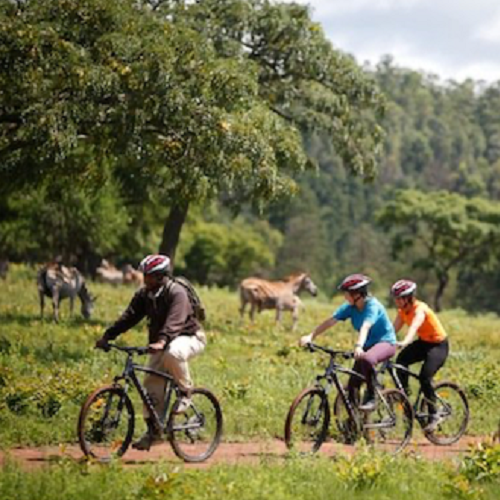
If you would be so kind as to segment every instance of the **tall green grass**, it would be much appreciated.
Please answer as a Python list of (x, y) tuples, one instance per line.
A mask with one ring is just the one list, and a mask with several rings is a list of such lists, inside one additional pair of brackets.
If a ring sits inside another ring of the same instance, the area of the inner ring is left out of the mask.
[[(337, 498), (384, 500), (410, 497), (414, 500), (494, 500), (498, 499), (499, 476), (494, 464), (485, 462), (482, 455), (473, 454), (469, 457), (470, 463), (455, 464), (431, 462), (409, 457), (393, 458), (364, 451), (352, 457), (339, 457), (333, 460), (318, 456), (308, 458), (291, 456), (285, 461), (262, 457), (255, 466), (241, 465), (219, 465), (203, 470), (190, 470), (164, 463), (136, 468), (125, 468), (118, 463), (105, 466), (85, 463), (81, 464), (63, 460), (49, 468), (28, 473), (10, 461), (0, 472), (0, 497), (4, 500), (52, 500), (56, 491), (58, 500), (93, 499), (178, 499), (217, 500), (232, 499), (247, 500), (262, 499), (285, 500), (293, 499), (314, 500)], [(481, 465), (482, 475), (477, 473), (474, 467)], [(500, 448), (488, 450), (498, 456)]]

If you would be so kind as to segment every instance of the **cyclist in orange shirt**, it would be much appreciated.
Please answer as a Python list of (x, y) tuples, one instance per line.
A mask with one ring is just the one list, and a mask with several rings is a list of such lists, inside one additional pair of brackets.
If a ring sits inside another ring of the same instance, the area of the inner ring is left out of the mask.
[[(409, 280), (398, 280), (391, 288), (391, 293), (398, 309), (398, 314), (394, 322), (394, 328), (397, 333), (404, 325), (408, 325), (408, 331), (403, 341), (396, 343), (402, 350), (398, 356), (396, 362), (407, 367), (412, 364), (423, 361), (419, 377), (423, 394), (430, 403), (429, 410), (431, 417), (428, 424), (424, 430), (431, 432), (435, 430), (440, 423), (440, 419), (436, 412), (435, 402), (436, 398), (432, 383), (433, 377), (446, 361), (449, 351), (449, 345), (446, 332), (434, 311), (425, 303), (416, 299), (415, 295), (417, 284)], [(408, 375), (402, 371), (398, 371), (398, 376), (406, 392), (408, 393)]]

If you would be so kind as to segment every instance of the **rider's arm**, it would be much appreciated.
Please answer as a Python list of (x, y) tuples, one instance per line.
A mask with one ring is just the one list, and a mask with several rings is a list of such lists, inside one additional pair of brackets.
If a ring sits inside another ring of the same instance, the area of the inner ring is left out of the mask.
[(338, 321), (336, 318), (330, 317), (319, 325), (309, 334), (301, 337), (300, 341), (300, 345), (304, 346), (305, 345), (313, 341), (317, 337), (327, 330), (335, 325)]
[(422, 325), (425, 320), (425, 312), (422, 310), (417, 310), (414, 318), (403, 341), (399, 343), (399, 347), (405, 347), (414, 341), (417, 335), (418, 330)]
[(365, 345), (366, 341), (369, 331), (373, 324), (369, 321), (364, 321), (359, 331), (358, 340), (355, 347), (357, 348), (361, 348)]
[(402, 327), (403, 327), (404, 323), (400, 315), (398, 314), (395, 319), (393, 324), (395, 332), (398, 333)]
[(118, 337), (120, 334), (125, 332), (141, 321), (146, 315), (145, 298), (143, 290), (139, 290), (134, 296), (126, 310), (122, 314), (117, 321), (106, 330), (104, 337), (107, 340), (112, 340)]

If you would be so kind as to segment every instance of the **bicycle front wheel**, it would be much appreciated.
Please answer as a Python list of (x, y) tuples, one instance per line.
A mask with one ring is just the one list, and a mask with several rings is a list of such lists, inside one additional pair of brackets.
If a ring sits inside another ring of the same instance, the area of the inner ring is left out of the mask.
[(176, 455), (186, 462), (201, 462), (209, 458), (215, 451), (220, 443), (223, 426), (222, 412), (217, 398), (208, 389), (196, 388), (191, 391), (191, 404), (184, 413), (176, 413), (181, 400), (177, 399), (171, 411), (167, 429), (170, 443)]
[[(359, 426), (356, 419), (352, 419), (341, 394), (338, 392), (333, 406), (336, 425), (339, 441), (345, 444), (354, 444), (360, 435)], [(357, 408), (353, 408), (353, 412), (358, 412)], [(347, 388), (343, 389), (347, 392)]]
[(134, 429), (134, 409), (129, 397), (120, 386), (107, 386), (98, 389), (89, 396), (82, 406), (78, 422), (78, 435), (80, 447), (85, 455), (101, 461), (108, 461), (114, 457), (122, 456), (128, 448), (133, 437)]
[(320, 388), (314, 387), (305, 389), (296, 397), (291, 406), (288, 413), (285, 425), (285, 443), (289, 449), (294, 449), (302, 453), (314, 453), (319, 449), (327, 437), (328, 429), (330, 421), (330, 411), (326, 393)]
[[(469, 419), (469, 408), (467, 399), (465, 393), (457, 384), (445, 381), (438, 384), (434, 387), (436, 395), (436, 413), (440, 422), (434, 431), (430, 432), (424, 432), (427, 439), (434, 444), (439, 445), (449, 445), (454, 443), (459, 440), (466, 431)], [(430, 417), (429, 408), (429, 402), (423, 397), (420, 406), (420, 413)], [(429, 418), (426, 418), (421, 422), (425, 424)]]
[(413, 428), (413, 409), (409, 400), (401, 391), (394, 389), (384, 389), (381, 393), (376, 409), (368, 414), (364, 425), (365, 435), (368, 442), (389, 453), (397, 453), (403, 449), (408, 443), (411, 437)]

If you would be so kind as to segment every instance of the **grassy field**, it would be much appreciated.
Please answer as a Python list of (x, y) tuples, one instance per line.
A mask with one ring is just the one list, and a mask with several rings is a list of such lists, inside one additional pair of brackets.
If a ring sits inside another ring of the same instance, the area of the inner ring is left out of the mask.
[[(73, 319), (68, 318), (68, 303), (63, 303), (60, 324), (54, 324), (50, 317), (40, 321), (34, 269), (22, 266), (14, 266), (0, 288), (0, 446), (5, 449), (11, 446), (74, 443), (76, 420), (81, 403), (92, 389), (112, 379), (122, 369), (123, 357), (118, 353), (104, 353), (93, 349), (94, 342), (125, 307), (133, 293), (133, 288), (119, 288), (91, 283), (90, 290), (99, 296), (92, 321), (84, 322), (78, 313)], [(127, 472), (125, 481), (119, 465), (103, 470), (63, 463), (49, 471), (33, 473), (27, 482), (16, 465), (7, 465), (0, 476), (1, 498), (48, 498), (50, 491), (61, 491), (61, 483), (73, 481), (74, 494), (63, 498), (105, 498), (121, 490), (127, 499), (140, 488), (146, 498), (158, 498), (167, 493), (173, 498), (193, 492), (197, 498), (257, 498), (258, 489), (265, 485), (272, 498), (313, 497), (310, 488), (300, 486), (307, 480), (319, 486), (313, 498), (324, 498), (333, 489), (349, 488), (352, 498), (360, 498), (366, 488), (373, 490), (372, 498), (398, 498), (409, 491), (417, 498), (441, 498), (446, 492), (453, 498), (495, 498), (488, 482), (477, 484), (465, 478), (462, 485), (456, 469), (407, 458), (362, 457), (341, 459), (334, 464), (321, 458), (307, 460), (289, 459), (283, 464), (270, 463), (256, 468), (250, 481), (241, 467), (218, 466), (209, 472), (168, 473), (160, 466)], [(211, 388), (220, 399), (225, 417), (225, 441), (244, 441), (282, 437), (285, 416), (294, 395), (313, 381), (314, 375), (324, 369), (325, 357), (301, 351), (297, 346), (298, 337), (326, 318), (339, 303), (339, 299), (330, 302), (306, 300), (298, 332), (291, 334), (289, 317), (281, 329), (275, 327), (271, 311), (261, 314), (254, 325), (239, 320), (237, 294), (231, 291), (200, 289), (208, 310), (207, 332), (209, 344), (204, 354), (191, 363), (196, 384)], [(490, 435), (497, 427), (500, 416), (500, 319), (495, 315), (470, 316), (461, 311), (446, 311), (441, 317), (451, 339), (451, 356), (438, 376), (456, 381), (466, 389), (471, 405), (471, 420), (468, 434), (481, 436)], [(323, 336), (321, 343), (349, 350), (356, 339), (349, 324), (341, 324)], [(145, 324), (120, 337), (122, 342), (129, 345), (143, 345), (147, 337)], [(359, 460), (355, 465), (369, 481), (355, 477), (349, 460)], [(16, 488), (24, 488), (24, 495), (15, 495)], [(398, 471), (394, 478), (389, 470)], [(143, 424), (138, 417), (139, 431)], [(127, 480), (135, 485), (130, 489)], [(422, 478), (414, 473), (422, 471)]]

